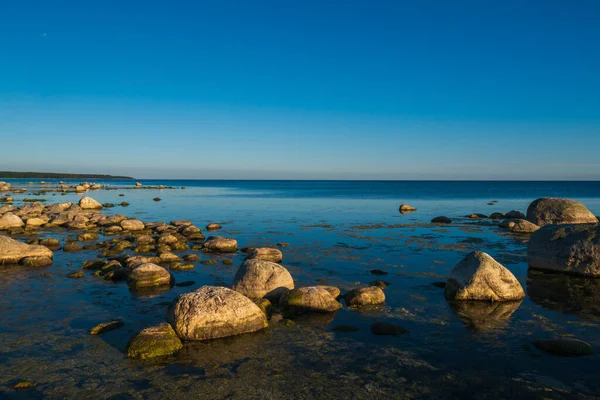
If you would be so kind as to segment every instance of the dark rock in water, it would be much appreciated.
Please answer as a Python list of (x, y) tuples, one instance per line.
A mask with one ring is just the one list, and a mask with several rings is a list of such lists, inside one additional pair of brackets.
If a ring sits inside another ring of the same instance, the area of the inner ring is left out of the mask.
[(268, 318), (270, 318), (272, 314), (273, 309), (272, 304), (268, 299), (264, 298), (262, 298), (254, 300), (254, 302), (261, 310), (265, 315)]
[(369, 272), (374, 275), (387, 275), (388, 273), (387, 271), (376, 269), (374, 269)]
[(178, 283), (174, 286), (179, 287), (184, 287), (191, 286), (195, 284), (195, 281), (186, 281)]
[(275, 245), (278, 247), (287, 247), (292, 246), (288, 243), (282, 242), (280, 242)]
[(454, 314), (463, 322), (467, 329), (474, 332), (482, 332), (494, 330), (506, 326), (512, 314), (519, 308), (521, 301), (503, 302), (471, 301), (451, 301), (449, 305)]
[(484, 219), (488, 218), (488, 216), (484, 214), (478, 213), (474, 213), (469, 215), (468, 215), (465, 217), (472, 219)]
[(505, 214), (505, 218), (510, 219), (524, 219), (526, 218), (525, 214), (519, 211), (515, 210), (511, 210)]
[(156, 197), (152, 199), (154, 200), (153, 201), (157, 202), (161, 201), (161, 198), (157, 197)]
[(434, 218), (431, 220), (431, 223), (442, 223), (447, 224), (452, 223), (452, 220), (450, 218), (443, 216), (439, 216)]
[(254, 251), (255, 248), (253, 247), (244, 247), (240, 250), (242, 253), (249, 254), (253, 251)]
[(359, 328), (349, 325), (338, 325), (331, 329), (335, 332), (350, 333), (359, 331)]
[(505, 214), (500, 212), (494, 212), (488, 217), (491, 219), (498, 220), (503, 219), (505, 218)]
[(80, 278), (84, 277), (84, 272), (82, 271), (76, 271), (78, 272), (74, 272), (66, 276), (69, 278)]
[(379, 280), (374, 280), (376, 281), (372, 281), (371, 284), (373, 286), (379, 287), (381, 289), (386, 289), (390, 284), (390, 282)]
[(116, 329), (120, 328), (124, 325), (123, 321), (117, 320), (113, 321), (112, 321), (105, 323), (101, 323), (90, 329), (89, 333), (92, 335), (99, 335)]
[(592, 347), (589, 343), (575, 339), (535, 339), (531, 342), (535, 347), (550, 354), (566, 357), (578, 357), (593, 354), (594, 351)]
[(195, 254), (190, 254), (183, 256), (183, 260), (190, 262), (195, 262), (200, 260), (201, 259), (200, 256), (199, 256)]
[(378, 322), (371, 325), (371, 332), (375, 335), (391, 335), (393, 336), (400, 335), (410, 332), (407, 330), (397, 325), (386, 323)]
[(121, 201), (120, 206), (125, 207), (129, 206), (129, 203), (127, 202), (122, 202)]
[(532, 302), (547, 309), (558, 311), (562, 313), (574, 315), (582, 319), (600, 322), (600, 280), (567, 275), (556, 273), (547, 273), (530, 269), (528, 272), (527, 287), (528, 296)]
[(145, 329), (132, 338), (127, 347), (127, 358), (147, 359), (155, 357), (171, 355), (175, 353), (183, 347), (182, 343), (169, 323), (161, 323), (161, 324), (151, 327)]
[(234, 262), (230, 259), (223, 259), (222, 262), (222, 264), (227, 265), (232, 265), (233, 263)]
[(446, 287), (446, 282), (433, 282), (432, 285), (439, 288), (443, 288), (442, 289)]
[(600, 278), (600, 223), (587, 224), (546, 225), (533, 233), (528, 244), (528, 258), (529, 268), (550, 271), (593, 278)]
[(82, 250), (82, 246), (79, 245), (75, 243), (68, 243), (63, 247), (63, 251), (68, 252), (74, 251), (78, 251)]
[(527, 209), (527, 220), (541, 227), (551, 224), (570, 224), (597, 223), (598, 219), (581, 203), (574, 200), (563, 198), (541, 198), (532, 202)]

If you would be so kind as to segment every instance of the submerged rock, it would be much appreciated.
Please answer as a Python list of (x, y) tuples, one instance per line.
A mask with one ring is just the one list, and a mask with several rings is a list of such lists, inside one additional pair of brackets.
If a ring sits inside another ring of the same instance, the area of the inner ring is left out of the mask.
[(453, 269), (445, 287), (445, 297), (449, 300), (472, 300), (501, 301), (512, 301), (524, 299), (525, 294), (520, 284), (514, 275), (507, 269), (486, 253), (480, 251), (476, 251), (469, 254), (458, 264)]
[(595, 278), (600, 277), (600, 223), (589, 224), (547, 225), (532, 234), (528, 246), (528, 259), (529, 267), (533, 269), (545, 270)]
[(376, 286), (370, 286), (370, 287), (355, 289), (351, 291), (344, 296), (346, 303), (350, 306), (355, 306), (374, 305), (383, 304), (385, 301), (385, 295), (382, 289)]
[(268, 261), (276, 263), (280, 263), (283, 259), (283, 255), (281, 251), (277, 249), (273, 248), (255, 248), (248, 257), (248, 259), (254, 259)]
[(259, 298), (266, 297), (272, 299), (277, 299), (284, 292), (294, 288), (294, 282), (288, 270), (276, 263), (257, 259), (248, 259), (242, 263), (235, 275), (232, 284), (232, 289), (250, 298)]
[(130, 273), (128, 279), (131, 287), (136, 288), (141, 288), (159, 286), (165, 286), (174, 284), (174, 279), (170, 273), (164, 268), (158, 265), (151, 263), (144, 263), (134, 268)]
[(590, 343), (575, 339), (535, 339), (531, 342), (535, 347), (543, 351), (554, 355), (568, 357), (577, 357), (594, 354), (594, 351)]
[(160, 356), (167, 356), (175, 353), (180, 350), (183, 346), (181, 341), (169, 323), (162, 323), (155, 326), (144, 329), (131, 339), (127, 347), (127, 357), (138, 359), (147, 359)]
[(52, 263), (53, 254), (51, 250), (44, 246), (38, 245), (30, 245), (13, 239), (7, 236), (0, 236), (0, 265), (11, 264), (17, 264), (22, 263), (28, 259), (30, 260), (37, 260), (39, 265), (48, 265)]
[(375, 335), (382, 335), (395, 336), (404, 334), (410, 332), (398, 325), (387, 323), (377, 322), (371, 325), (371, 332)]
[(570, 224), (597, 223), (598, 219), (581, 203), (574, 200), (563, 198), (539, 198), (531, 203), (527, 210), (527, 220), (541, 227), (551, 224)]
[(300, 314), (308, 312), (331, 312), (339, 310), (342, 306), (328, 291), (317, 286), (305, 287), (291, 290), (283, 294), (280, 299), (279, 304), (281, 308), (288, 313), (296, 314)]
[(253, 302), (242, 294), (228, 288), (211, 286), (203, 286), (195, 291), (178, 296), (171, 304), (168, 309), (166, 318), (180, 338), (184, 340), (203, 340), (219, 338), (257, 331), (268, 326), (266, 317), (262, 310)]

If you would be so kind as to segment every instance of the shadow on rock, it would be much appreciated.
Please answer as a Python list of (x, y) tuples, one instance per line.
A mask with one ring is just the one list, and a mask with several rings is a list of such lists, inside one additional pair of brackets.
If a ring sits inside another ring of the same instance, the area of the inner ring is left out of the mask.
[(600, 280), (596, 279), (584, 278), (566, 275), (558, 273), (546, 273), (533, 270), (528, 270), (527, 289), (528, 295), (533, 302), (538, 305), (548, 309), (558, 311), (567, 314), (571, 314), (589, 320), (600, 321)]
[(454, 314), (463, 322), (468, 329), (474, 332), (484, 332), (502, 328), (506, 326), (512, 314), (519, 308), (521, 301), (503, 302), (466, 301), (450, 301), (449, 305)]

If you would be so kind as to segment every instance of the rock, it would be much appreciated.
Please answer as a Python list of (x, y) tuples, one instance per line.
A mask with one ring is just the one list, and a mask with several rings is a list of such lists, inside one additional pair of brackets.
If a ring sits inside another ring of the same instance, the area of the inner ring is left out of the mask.
[(405, 204), (401, 204), (399, 208), (399, 212), (402, 214), (416, 211), (417, 209), (409, 205)]
[(157, 197), (156, 197), (152, 199), (154, 200), (153, 201), (157, 202), (161, 201), (161, 198)]
[(340, 292), (341, 293), (339, 288), (332, 286), (320, 285), (315, 286), (320, 289), (323, 289), (330, 293), (333, 298), (336, 299), (340, 296)]
[(529, 267), (534, 269), (551, 271), (594, 278), (600, 278), (600, 223), (590, 224), (547, 225), (533, 233), (528, 244), (528, 259)]
[(452, 220), (450, 218), (443, 216), (439, 216), (434, 218), (431, 220), (431, 223), (442, 223), (447, 224), (452, 223)]
[(177, 262), (171, 263), (170, 270), (177, 271), (189, 270), (194, 269), (194, 265), (193, 264), (189, 264)]
[(78, 234), (77, 241), (83, 242), (84, 241), (90, 241), (97, 240), (99, 239), (99, 235), (96, 233), (90, 232), (86, 232), (88, 233), (83, 233), (79, 235)]
[(39, 244), (44, 246), (50, 249), (51, 250), (58, 250), (60, 247), (60, 242), (58, 239), (52, 238), (46, 238), (41, 240), (40, 240)]
[(526, 217), (522, 212), (515, 210), (511, 210), (504, 215), (505, 218), (510, 219), (519, 219), (523, 220), (527, 218)]
[(578, 357), (593, 354), (594, 351), (592, 347), (589, 343), (575, 339), (535, 339), (531, 342), (535, 347), (543, 351), (554, 355), (568, 357)]
[(294, 282), (288, 270), (278, 264), (272, 262), (255, 259), (247, 259), (241, 265), (233, 278), (232, 289), (250, 298), (259, 298), (266, 297), (270, 299), (277, 299), (284, 292), (294, 288)]
[(351, 291), (344, 296), (346, 302), (348, 306), (355, 306), (374, 305), (383, 304), (385, 301), (385, 295), (382, 289), (376, 286), (370, 286), (370, 287), (355, 289)]
[(160, 257), (155, 257), (137, 256), (133, 256), (125, 259), (125, 263), (127, 267), (127, 268), (132, 269), (137, 266), (146, 263), (152, 263), (157, 264), (161, 262), (161, 261)]
[(54, 254), (47, 247), (39, 245), (30, 245), (20, 242), (9, 237), (0, 235), (0, 265), (13, 264), (18, 264), (27, 258), (36, 257), (43, 259), (49, 259), (51, 263)]
[(503, 219), (505, 218), (505, 214), (500, 212), (493, 212), (489, 217), (490, 219), (497, 220)]
[(501, 301), (512, 301), (524, 299), (525, 294), (520, 284), (514, 275), (510, 271), (500, 264), (487, 254), (479, 251), (469, 253), (459, 264), (454, 267), (448, 280), (444, 292), (446, 299), (451, 300), (472, 300)]
[(180, 338), (184, 340), (202, 340), (213, 339), (257, 331), (268, 326), (266, 317), (262, 310), (252, 301), (238, 292), (224, 287), (203, 286), (192, 292), (183, 294), (177, 297), (168, 308), (166, 318)]
[(127, 357), (137, 359), (147, 359), (160, 356), (167, 356), (175, 353), (180, 350), (183, 346), (181, 341), (169, 323), (162, 323), (155, 326), (144, 329), (131, 339), (127, 347)]
[(121, 226), (123, 230), (132, 231), (139, 231), (144, 229), (145, 227), (144, 223), (138, 219), (125, 219), (120, 222), (120, 226)]
[(397, 325), (387, 323), (377, 322), (371, 325), (371, 332), (375, 335), (382, 335), (395, 336), (404, 334), (409, 332), (409, 331)]
[(40, 227), (48, 222), (47, 218), (34, 217), (32, 218), (27, 219), (26, 226), (28, 228), (36, 228)]
[(276, 263), (280, 263), (283, 258), (282, 252), (280, 250), (273, 248), (255, 248), (250, 254), (247, 258), (250, 259), (255, 259), (273, 262)]
[(195, 262), (200, 260), (201, 259), (200, 256), (199, 256), (195, 254), (190, 254), (183, 256), (183, 260), (190, 262)]
[(89, 333), (92, 335), (99, 335), (116, 329), (120, 328), (125, 325), (124, 324), (123, 322), (119, 320), (114, 320), (116, 321), (112, 321), (104, 323), (99, 324), (94, 327), (90, 329)]
[(500, 222), (498, 226), (501, 228), (510, 229), (512, 229), (516, 223), (515, 220), (507, 219), (505, 219)]
[(218, 264), (216, 260), (212, 259), (208, 260), (202, 261), (200, 263), (203, 265), (207, 266), (216, 265)]
[(52, 258), (48, 257), (40, 257), (34, 256), (32, 257), (26, 257), (22, 259), (21, 258), (20, 264), (21, 264), (28, 267), (43, 267), (51, 265), (53, 262)]
[(165, 253), (161, 253), (159, 257), (163, 263), (176, 262), (180, 260), (180, 259), (176, 254), (169, 252), (163, 252)]
[[(371, 286), (375, 286), (378, 287), (383, 290), (384, 288), (385, 290), (390, 283), (385, 281), (380, 280), (376, 280), (372, 282), (371, 281)], [(445, 286), (445, 283), (444, 284)]]
[(224, 253), (235, 252), (237, 251), (237, 242), (235, 239), (218, 236), (209, 236), (203, 246), (204, 250), (212, 252), (220, 252)]
[(100, 209), (103, 207), (101, 203), (90, 197), (84, 196), (80, 198), (79, 205), (82, 209)]
[(284, 242), (280, 242), (275, 245), (278, 247), (283, 247), (281, 248), (287, 247), (289, 247), (292, 246), (288, 243)]
[(298, 314), (309, 312), (331, 312), (339, 310), (342, 306), (327, 290), (314, 286), (290, 290), (282, 295), (279, 302), (280, 307), (287, 313)]
[(475, 213), (465, 216), (470, 219), (483, 219), (488, 218), (488, 216), (484, 214), (478, 213)]
[(206, 229), (210, 231), (214, 231), (217, 230), (222, 229), (222, 226), (219, 224), (215, 223), (211, 223), (206, 226)]
[(141, 288), (159, 286), (165, 286), (174, 284), (174, 280), (170, 273), (164, 268), (158, 265), (151, 263), (145, 263), (133, 268), (128, 279), (131, 287), (136, 288)]
[(124, 201), (125, 202), (121, 202), (119, 205), (123, 207), (126, 207), (130, 205), (128, 202)]
[(531, 203), (527, 210), (527, 220), (541, 227), (551, 224), (570, 224), (593, 223), (597, 223), (598, 219), (581, 203), (574, 200), (563, 198), (539, 198)]
[(388, 273), (387, 271), (376, 269), (369, 271), (374, 275), (387, 275)]
[(82, 250), (82, 246), (78, 244), (74, 243), (68, 243), (63, 247), (63, 251), (68, 252), (77, 251)]
[(78, 271), (67, 275), (68, 278), (72, 278), (76, 279), (83, 278), (84, 276), (84, 272), (82, 271)]
[(36, 385), (29, 381), (20, 381), (13, 385), (12, 386), (13, 389), (18, 390), (29, 389), (34, 387)]
[(532, 233), (540, 229), (540, 227), (526, 220), (522, 219), (517, 219), (519, 220), (516, 220), (511, 228), (511, 232), (516, 233)]
[(223, 265), (231, 265), (233, 264), (233, 260), (229, 259), (223, 259), (222, 262)]
[(10, 228), (21, 227), (25, 224), (24, 223), (22, 219), (16, 215), (11, 212), (7, 212), (1, 217), (0, 218), (0, 230), (6, 230)]
[(268, 299), (264, 298), (259, 298), (261, 299), (255, 299), (254, 302), (261, 310), (265, 315), (268, 318), (270, 318), (272, 314), (272, 304)]

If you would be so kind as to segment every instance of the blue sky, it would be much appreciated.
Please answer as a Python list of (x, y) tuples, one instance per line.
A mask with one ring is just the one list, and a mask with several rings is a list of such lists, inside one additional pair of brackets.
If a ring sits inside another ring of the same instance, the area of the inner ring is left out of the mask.
[(60, 1), (0, 1), (0, 169), (127, 174), (142, 178), (438, 179), (600, 179), (600, 1), (458, 1), (312, 1)]

